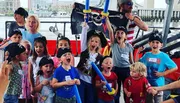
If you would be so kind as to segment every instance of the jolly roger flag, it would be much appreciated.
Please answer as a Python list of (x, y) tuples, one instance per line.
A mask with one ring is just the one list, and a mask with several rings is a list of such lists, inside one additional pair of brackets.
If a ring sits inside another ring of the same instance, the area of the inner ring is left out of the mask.
[[(71, 15), (71, 28), (72, 34), (80, 34), (82, 29), (81, 24), (84, 20), (84, 16), (83, 9), (86, 7), (82, 4), (78, 3), (74, 3), (74, 7)], [(97, 8), (93, 7), (90, 7), (91, 11), (91, 13), (89, 15), (89, 19), (88, 24), (91, 30), (92, 29), (99, 30), (105, 33), (108, 38), (107, 32), (108, 34), (106, 25), (101, 23), (102, 19), (100, 18), (102, 17), (101, 12), (104, 10), (102, 9)], [(129, 20), (125, 17), (124, 13), (122, 13), (115, 11), (108, 11), (109, 13), (109, 19), (113, 28), (114, 29), (115, 29), (120, 26), (122, 26), (127, 27), (128, 21)]]

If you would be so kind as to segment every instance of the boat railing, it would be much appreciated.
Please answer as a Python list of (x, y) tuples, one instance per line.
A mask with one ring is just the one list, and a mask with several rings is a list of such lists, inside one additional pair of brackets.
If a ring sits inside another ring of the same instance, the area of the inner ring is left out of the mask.
[[(165, 16), (165, 9), (138, 9), (134, 11), (137, 15), (139, 15), (143, 21), (148, 22), (153, 22), (158, 21), (162, 22), (164, 20)], [(179, 22), (180, 20), (180, 11), (176, 11), (178, 10), (174, 11), (173, 11), (171, 19), (171, 22)]]
[[(49, 28), (47, 31), (53, 32), (54, 33), (58, 31), (58, 27), (57, 24), (63, 24), (63, 26), (62, 33), (60, 33), (64, 36), (66, 36), (66, 31), (67, 27), (66, 29), (67, 24), (68, 24), (72, 23), (68, 21), (40, 21), (41, 25), (46, 23), (47, 24), (56, 24), (54, 26), (49, 26)], [(5, 38), (7, 38), (8, 34), (8, 30), (11, 23), (12, 22), (14, 21), (6, 21), (5, 24)], [(48, 30), (50, 29), (50, 27), (54, 27), (51, 29), (55, 29), (55, 31), (52, 31)]]

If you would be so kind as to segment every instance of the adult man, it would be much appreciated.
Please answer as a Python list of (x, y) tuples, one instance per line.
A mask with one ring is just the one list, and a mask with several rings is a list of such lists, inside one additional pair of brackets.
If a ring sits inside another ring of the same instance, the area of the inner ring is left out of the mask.
[(125, 13), (125, 15), (129, 20), (127, 28), (128, 30), (127, 37), (127, 41), (130, 43), (132, 43), (132, 41), (134, 37), (134, 28), (137, 26), (141, 29), (145, 31), (149, 30), (148, 29), (148, 27), (141, 19), (141, 18), (136, 15), (134, 15), (132, 14), (133, 4), (132, 0), (117, 0), (117, 5), (118, 11)]

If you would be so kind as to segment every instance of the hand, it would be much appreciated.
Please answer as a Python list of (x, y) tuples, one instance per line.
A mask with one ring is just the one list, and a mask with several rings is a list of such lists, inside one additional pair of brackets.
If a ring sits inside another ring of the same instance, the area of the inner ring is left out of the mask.
[(102, 86), (106, 85), (106, 82), (104, 81), (102, 81), (100, 82)]
[(162, 87), (151, 87), (158, 92), (162, 90), (160, 88)]
[(152, 94), (154, 96), (159, 92), (152, 87), (149, 88), (148, 88), (147, 92)]
[(132, 13), (125, 13), (126, 18), (127, 18), (132, 21), (134, 17)]
[(34, 87), (32, 85), (30, 88), (31, 91), (30, 91), (33, 96), (35, 92), (34, 90)]
[(75, 84), (80, 85), (80, 80), (78, 79), (74, 79), (75, 83)]
[(138, 53), (139, 53), (144, 50), (144, 47), (142, 46), (138, 48)]
[(127, 92), (126, 95), (127, 97), (131, 97), (131, 92)]
[(115, 95), (115, 93), (116, 93), (114, 88), (113, 87), (111, 92), (107, 91), (108, 94), (111, 95)]
[(162, 72), (154, 71), (155, 76), (159, 77), (164, 76), (164, 72)]
[(44, 86), (45, 86), (51, 83), (47, 80), (44, 80), (40, 83)]
[(65, 85), (74, 85), (75, 84), (75, 80), (70, 80), (66, 81), (67, 84)]
[(7, 65), (8, 61), (7, 60), (3, 62), (1, 67), (0, 70), (0, 81), (1, 79), (0, 88), (0, 102), (3, 103), (2, 99), (3, 101), (3, 96), (7, 86), (8, 86), (9, 80), (8, 79), (10, 70), (9, 72), (9, 68), (8, 70), (7, 67), (8, 63)]
[(8, 39), (4, 39), (1, 43), (1, 45), (2, 45), (9, 41), (10, 39), (9, 37)]

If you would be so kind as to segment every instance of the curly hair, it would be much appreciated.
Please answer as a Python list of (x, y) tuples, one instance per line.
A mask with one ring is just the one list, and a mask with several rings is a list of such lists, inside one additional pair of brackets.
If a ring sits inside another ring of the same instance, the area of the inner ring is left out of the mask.
[(130, 65), (130, 70), (134, 70), (138, 72), (139, 72), (139, 74), (145, 77), (147, 76), (147, 67), (142, 63), (140, 62), (136, 62)]

